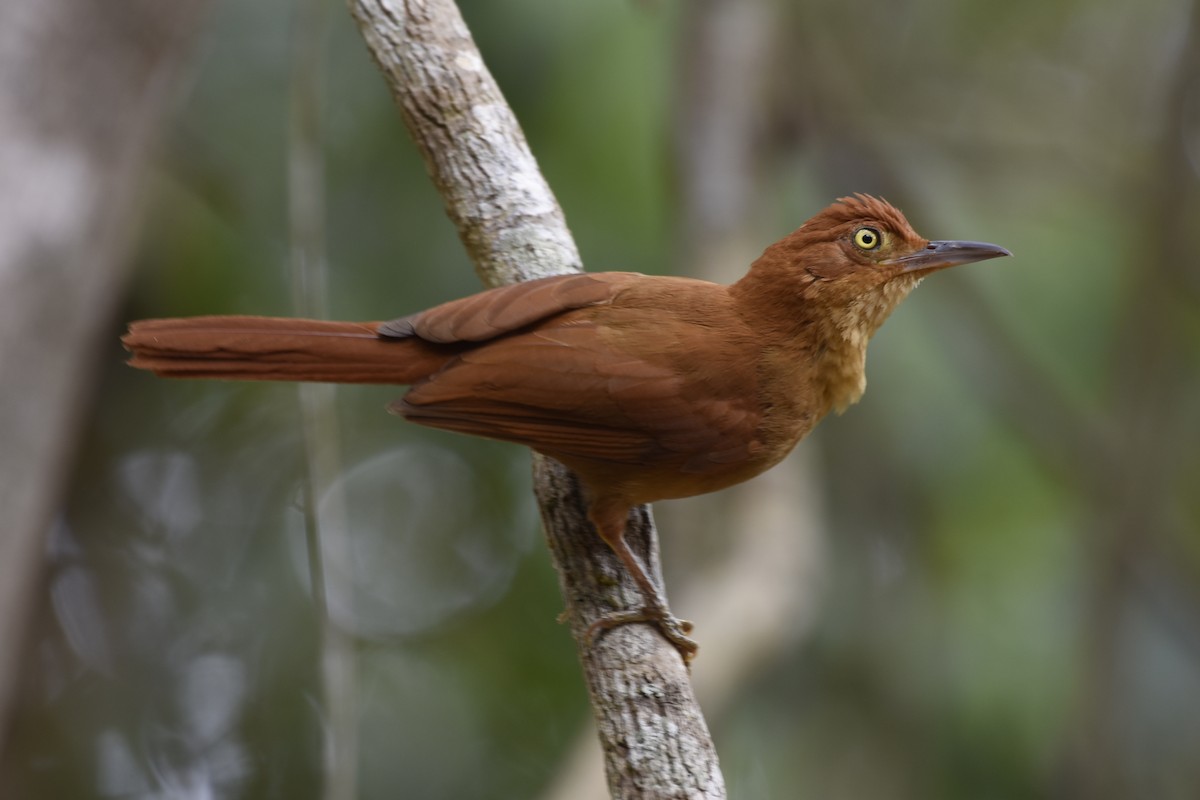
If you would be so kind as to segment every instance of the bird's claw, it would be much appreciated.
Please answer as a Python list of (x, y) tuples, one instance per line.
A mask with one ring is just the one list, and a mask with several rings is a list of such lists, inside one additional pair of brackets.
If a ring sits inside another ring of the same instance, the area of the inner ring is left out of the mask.
[(601, 633), (615, 627), (633, 623), (646, 623), (654, 625), (660, 632), (678, 651), (686, 665), (694, 658), (698, 649), (698, 643), (688, 636), (694, 628), (693, 622), (674, 617), (665, 609), (648, 606), (640, 609), (614, 612), (599, 617), (590, 624), (585, 635), (585, 643), (590, 647)]

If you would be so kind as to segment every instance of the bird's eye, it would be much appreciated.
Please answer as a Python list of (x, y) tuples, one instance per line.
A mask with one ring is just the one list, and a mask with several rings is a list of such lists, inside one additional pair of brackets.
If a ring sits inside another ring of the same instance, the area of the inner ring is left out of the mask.
[(878, 230), (870, 227), (864, 227), (857, 229), (853, 235), (853, 242), (859, 248), (865, 251), (873, 250), (881, 246), (882, 238)]

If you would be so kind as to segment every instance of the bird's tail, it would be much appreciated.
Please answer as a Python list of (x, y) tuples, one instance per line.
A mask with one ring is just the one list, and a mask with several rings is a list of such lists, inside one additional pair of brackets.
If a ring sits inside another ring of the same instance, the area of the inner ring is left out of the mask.
[(131, 353), (130, 365), (165, 377), (240, 380), (271, 380), (404, 385), (418, 381), (440, 368), (458, 351), (451, 346), (431, 344), (416, 338), (382, 339), (376, 335), (377, 324), (247, 316), (208, 316), (204, 317), (146, 320), (132, 323), (122, 342)]

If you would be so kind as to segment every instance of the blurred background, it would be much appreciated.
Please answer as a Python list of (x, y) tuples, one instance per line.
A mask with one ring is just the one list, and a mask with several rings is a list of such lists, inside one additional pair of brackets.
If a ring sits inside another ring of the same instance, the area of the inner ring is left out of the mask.
[[(702, 648), (694, 673), (733, 798), (1196, 798), (1200, 793), (1200, 7), (1192, 0), (907, 0), (595, 0), (460, 0), (461, 9), (563, 207), (588, 267), (735, 280), (759, 251), (839, 196), (858, 191), (887, 196), (926, 237), (996, 241), (1016, 256), (937, 275), (906, 301), (872, 343), (865, 400), (823, 424), (787, 465), (739, 490), (657, 507), (673, 610), (695, 621)], [(15, 668), (9, 704), (0, 706), (0, 794), (7, 798), (582, 798), (598, 796), (588, 704), (534, 507), (526, 451), (409, 426), (383, 412), (396, 389), (168, 382), (124, 368), (118, 336), (131, 318), (214, 313), (292, 314), (307, 308), (338, 319), (388, 319), (475, 291), (480, 285), (354, 25), (341, 4), (315, 1), (128, 3), (103, 19), (63, 14), (49, 31), (78, 51), (60, 71), (13, 73), (25, 31), (5, 24), (0, 82), (28, 116), (59, 93), (102, 106), (132, 85), (148, 97), (132, 139), (115, 122), (99, 133), (137, 179), (115, 194), (96, 175), (94, 207), (122, 218), (71, 228), (78, 268), (48, 289), (62, 313), (0, 324), (4, 407), (11, 423), (18, 392), (38, 392), (25, 360), (76, 376), (50, 442), (32, 422), (3, 428), (10, 508), (42, 491), (44, 539), (0, 566), (0, 577), (30, 584), (19, 633), (0, 640)], [(1, 257), (24, 223), (51, 226), (37, 199), (54, 188), (14, 142), (17, 116), (0, 123)], [(81, 284), (98, 316), (84, 346), (68, 343)], [(52, 265), (3, 284), (11, 298), (56, 276)], [(60, 454), (17, 496), (16, 483), (42, 449)]]

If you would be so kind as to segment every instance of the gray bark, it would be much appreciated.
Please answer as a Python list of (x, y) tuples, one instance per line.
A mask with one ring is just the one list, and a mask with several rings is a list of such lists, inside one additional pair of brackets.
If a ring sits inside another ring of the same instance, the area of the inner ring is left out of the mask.
[[(581, 269), (581, 261), (558, 204), (538, 168), (516, 120), (482, 60), (456, 7), (448, 0), (351, 0), (350, 7), (384, 75), (484, 284), (495, 285)], [(636, 587), (586, 520), (577, 480), (559, 465), (541, 458), (535, 460), (535, 487), (588, 686), (604, 752), (610, 790), (615, 798), (723, 798), (725, 794), (716, 754), (679, 653), (654, 630), (644, 625), (626, 625), (606, 632), (589, 648), (582, 637), (589, 623), (601, 614), (641, 604)], [(635, 549), (657, 573), (657, 544), (648, 509), (637, 509), (629, 538)]]

